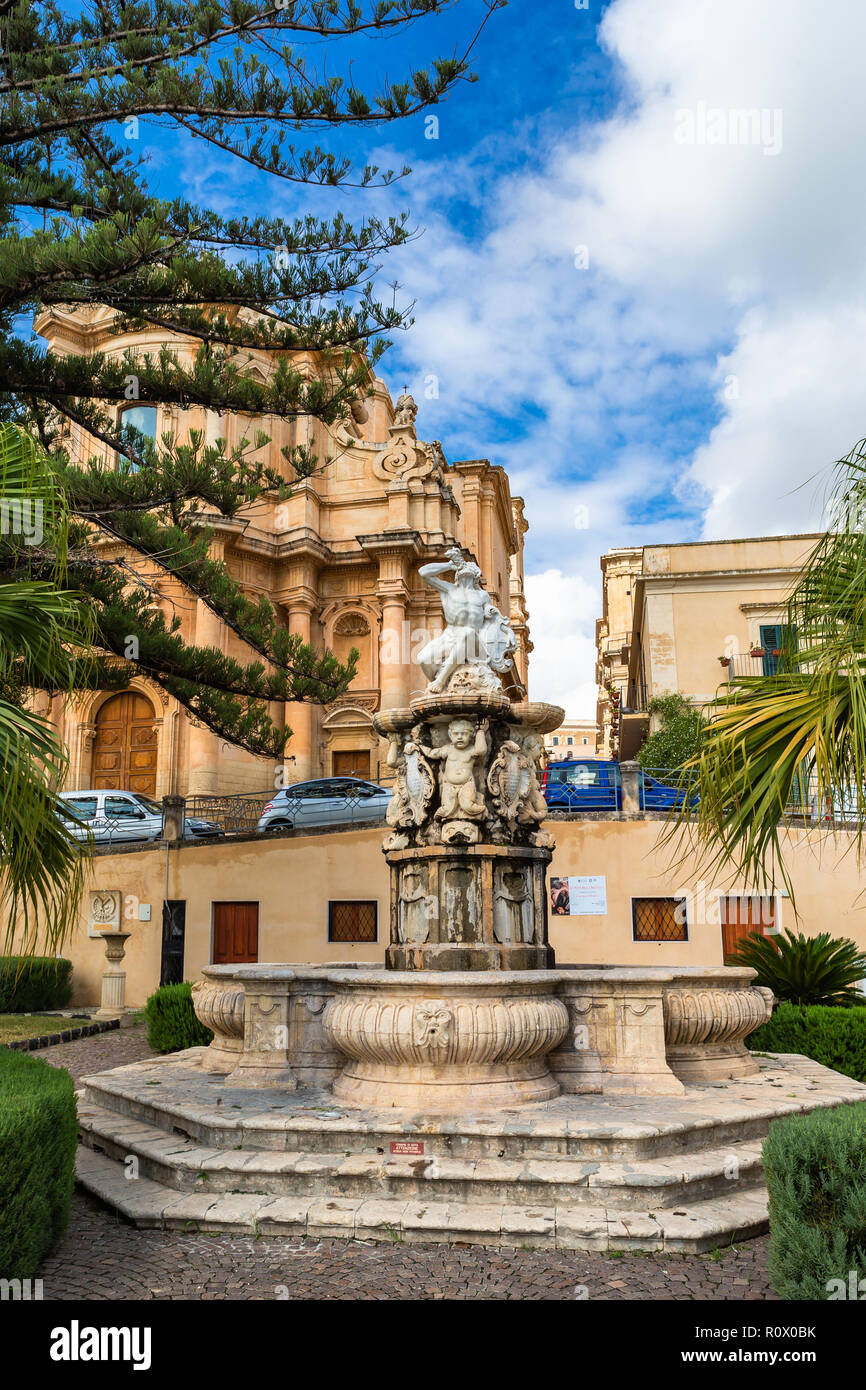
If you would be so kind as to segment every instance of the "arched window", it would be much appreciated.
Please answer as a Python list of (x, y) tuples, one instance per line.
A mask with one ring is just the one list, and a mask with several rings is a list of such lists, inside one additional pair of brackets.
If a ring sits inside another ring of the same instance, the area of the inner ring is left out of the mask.
[[(157, 407), (150, 405), (138, 405), (125, 408), (121, 414), (120, 424), (123, 428), (132, 427), (148, 439), (155, 440), (156, 436), (157, 416)], [(128, 471), (136, 472), (139, 466), (132, 460), (121, 456), (120, 465)]]

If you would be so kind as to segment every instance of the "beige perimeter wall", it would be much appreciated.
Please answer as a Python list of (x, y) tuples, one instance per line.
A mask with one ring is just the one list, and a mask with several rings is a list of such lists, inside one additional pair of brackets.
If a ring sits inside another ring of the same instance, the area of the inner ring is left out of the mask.
[[(194, 980), (210, 960), (213, 901), (258, 901), (260, 961), (359, 962), (382, 961), (387, 938), (388, 873), (381, 851), (382, 827), (365, 830), (168, 848), (164, 845), (97, 856), (90, 888), (121, 891), (125, 906), (127, 1002), (138, 1007), (160, 981), (162, 899), (186, 900), (185, 977)], [(690, 866), (671, 868), (670, 851), (658, 848), (661, 820), (582, 818), (546, 823), (557, 840), (551, 876), (602, 875), (606, 878), (607, 915), (550, 917), (550, 936), (559, 963), (687, 964), (716, 965), (723, 961), (716, 893), (743, 891), (743, 884), (699, 875)], [(816, 836), (792, 829), (786, 843), (786, 858), (794, 883), (799, 921), (789, 900), (781, 899), (781, 923), (813, 935), (823, 930), (851, 937), (866, 950), (866, 899), (848, 834)], [(636, 944), (632, 938), (632, 897), (669, 895), (689, 894), (689, 941)], [(328, 944), (327, 935), (328, 900), (375, 899), (379, 905), (378, 944)], [(88, 893), (79, 928), (62, 952), (74, 961), (75, 1004), (97, 1004), (104, 958), (103, 942), (88, 931)], [(140, 921), (141, 906), (150, 906), (150, 921)]]

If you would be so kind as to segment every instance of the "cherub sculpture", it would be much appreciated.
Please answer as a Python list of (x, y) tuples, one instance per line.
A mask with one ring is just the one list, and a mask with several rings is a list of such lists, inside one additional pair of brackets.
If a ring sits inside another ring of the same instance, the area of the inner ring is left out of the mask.
[(433, 772), (425, 758), (420, 744), (421, 728), (418, 724), (412, 731), (412, 737), (405, 741), (400, 736), (392, 736), (387, 757), (387, 766), (396, 770), (395, 790), (386, 812), (387, 823), (394, 828), (417, 826), (423, 823), (434, 786)]
[(476, 782), (476, 767), (486, 759), (489, 749), (487, 736), (488, 720), (483, 720), (477, 728), (472, 719), (460, 718), (451, 721), (448, 726), (448, 742), (439, 748), (421, 747), (421, 751), (428, 760), (441, 762), (439, 773), (440, 803), (433, 820), (442, 821), (455, 819), (476, 820), (483, 818), (486, 810), (483, 796), (479, 794)]

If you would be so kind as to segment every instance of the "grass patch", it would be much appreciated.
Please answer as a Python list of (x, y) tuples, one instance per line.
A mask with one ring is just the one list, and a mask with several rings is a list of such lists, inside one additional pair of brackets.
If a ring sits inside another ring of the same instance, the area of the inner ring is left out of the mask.
[(91, 1023), (89, 1016), (84, 1015), (70, 1018), (36, 1014), (0, 1014), (0, 1044), (50, 1034), (60, 1033), (65, 1030), (81, 1027)]

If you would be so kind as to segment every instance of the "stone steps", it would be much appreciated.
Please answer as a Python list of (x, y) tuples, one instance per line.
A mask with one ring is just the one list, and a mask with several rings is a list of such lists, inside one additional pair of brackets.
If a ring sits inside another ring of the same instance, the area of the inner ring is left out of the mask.
[(78, 1101), (82, 1137), (78, 1175), (83, 1185), (141, 1226), (372, 1240), (403, 1240), (578, 1249), (708, 1250), (760, 1233), (767, 1225), (759, 1146), (774, 1118), (864, 1099), (865, 1087), (800, 1056), (762, 1057), (758, 1077), (690, 1087), (683, 1096), (561, 1096), (547, 1103), (447, 1117), (382, 1107), (350, 1108), (324, 1089), (239, 1088), (201, 1070), (196, 1052), (133, 1064), (86, 1080)]
[(724, 1148), (640, 1163), (588, 1162), (572, 1157), (521, 1157), (517, 1159), (445, 1157), (395, 1157), (368, 1151), (334, 1153), (205, 1148), (187, 1139), (83, 1101), (79, 1114), (81, 1142), (122, 1164), (134, 1157), (136, 1174), (177, 1192), (255, 1194), (277, 1197), (379, 1198), (481, 1204), (588, 1206), (607, 1204), (625, 1210), (646, 1208), (648, 1202), (670, 1208), (684, 1201), (701, 1201), (751, 1189), (763, 1183), (759, 1144), (735, 1143)]
[(575, 1250), (707, 1251), (762, 1233), (767, 1227), (766, 1197), (759, 1188), (741, 1191), (724, 1198), (688, 1202), (670, 1209), (623, 1210), (611, 1205), (566, 1207), (553, 1204), (517, 1205), (502, 1203), (422, 1201), (400, 1197), (270, 1196), (252, 1193), (181, 1192), (145, 1177), (127, 1180), (120, 1162), (81, 1146), (75, 1171), (80, 1185), (140, 1227), (248, 1235), (351, 1239), (400, 1242), (460, 1244)]
[[(408, 1112), (379, 1112), (343, 1110), (328, 1091), (316, 1092), (311, 1103), (300, 1106), (296, 1095), (266, 1109), (263, 1093), (221, 1091), (219, 1078), (211, 1078), (209, 1103), (171, 1094), (170, 1065), (147, 1063), (84, 1080), (84, 1102), (216, 1150), (251, 1147), (282, 1152), (348, 1153), (360, 1151), (389, 1154), (392, 1141), (409, 1139), (423, 1142), (425, 1157), (477, 1159), (566, 1158), (605, 1162), (644, 1161), (721, 1148), (736, 1143), (762, 1141), (770, 1121), (781, 1113), (798, 1113), (802, 1107), (774, 1091), (768, 1097), (757, 1094), (728, 1118), (717, 1113), (711, 1088), (705, 1114), (698, 1105), (686, 1126), (681, 1107), (666, 1110), (663, 1097), (653, 1105), (652, 1119), (625, 1104), (606, 1106), (600, 1117), (597, 1103), (585, 1118), (541, 1113), (538, 1108), (499, 1112), (492, 1118), (477, 1113), (454, 1121), (438, 1116), (433, 1123)], [(250, 1116), (251, 1095), (261, 1109)], [(166, 1075), (165, 1092), (153, 1076)]]

